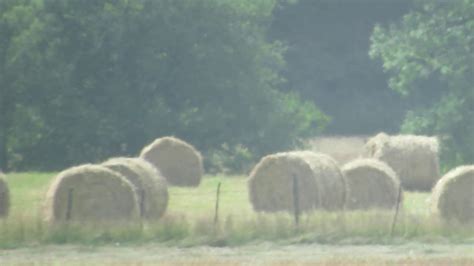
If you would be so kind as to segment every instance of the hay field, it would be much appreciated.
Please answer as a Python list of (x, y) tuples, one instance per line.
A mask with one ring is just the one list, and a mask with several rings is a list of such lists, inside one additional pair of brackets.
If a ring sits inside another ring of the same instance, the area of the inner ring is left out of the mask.
[[(167, 215), (185, 215), (190, 219), (210, 216), (214, 215), (216, 192), (217, 183), (221, 182), (220, 214), (223, 218), (230, 215), (249, 216), (255, 215), (250, 204), (247, 189), (247, 179), (242, 176), (228, 176), (219, 175), (215, 176), (206, 176), (201, 184), (198, 188), (174, 187), (169, 187), (170, 200), (167, 212)], [(39, 211), (50, 182), (57, 173), (39, 173), (32, 172), (28, 173), (10, 173), (7, 178), (11, 191), (11, 218), (22, 216), (31, 216), (35, 214)], [(405, 192), (407, 199), (404, 203), (404, 208), (408, 213), (415, 214), (422, 216), (426, 216), (430, 213), (428, 208), (429, 193)]]
[(327, 154), (334, 158), (341, 165), (343, 165), (362, 156), (364, 151), (364, 147), (369, 136), (362, 135), (360, 136), (323, 136), (317, 137), (310, 139), (306, 143), (309, 149), (313, 151)]
[[(343, 213), (328, 213), (324, 211), (302, 216), (300, 227), (295, 228), (292, 217), (286, 214), (255, 214), (249, 202), (246, 179), (241, 176), (206, 176), (198, 188), (171, 187), (169, 191), (170, 203), (164, 217), (157, 223), (118, 228), (98, 229), (95, 225), (76, 227), (47, 228), (38, 216), (44, 194), (55, 173), (15, 173), (7, 176), (11, 191), (12, 201), (11, 216), (5, 220), (0, 220), (0, 265), (152, 265), (158, 257), (162, 265), (308, 265), (316, 263), (325, 265), (374, 265), (393, 265), (400, 262), (410, 265), (443, 265), (447, 264), (472, 265), (474, 259), (474, 233), (474, 227), (470, 225), (448, 226), (429, 216), (429, 194), (405, 192), (402, 210), (393, 237), (389, 233), (393, 212), (353, 211)], [(216, 187), (221, 182), (221, 195), (218, 226), (213, 225)], [(122, 254), (117, 257), (110, 254)], [(353, 255), (359, 256), (354, 260)], [(351, 255), (345, 257), (340, 254)]]

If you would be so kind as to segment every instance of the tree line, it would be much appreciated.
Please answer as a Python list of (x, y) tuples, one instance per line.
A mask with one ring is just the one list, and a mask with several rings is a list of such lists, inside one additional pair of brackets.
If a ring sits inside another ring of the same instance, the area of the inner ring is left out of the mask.
[(75, 164), (100, 160), (116, 155), (135, 155), (147, 143), (159, 136), (174, 135), (192, 143), (207, 156), (207, 167), (237, 169), (265, 154), (295, 147), (304, 139), (319, 134), (371, 134), (378, 130), (438, 134), (443, 138), (447, 164), (473, 161), (473, 101), (472, 72), (473, 0), (463, 0), (439, 3), (430, 1), (346, 1), (220, 0), (99, 0), (86, 2), (79, 0), (3, 0), (0, 4), (0, 167), (5, 170), (53, 170)]

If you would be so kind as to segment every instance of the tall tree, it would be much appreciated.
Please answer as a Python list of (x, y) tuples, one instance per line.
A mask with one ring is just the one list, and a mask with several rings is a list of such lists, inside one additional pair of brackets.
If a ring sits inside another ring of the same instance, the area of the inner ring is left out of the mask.
[[(283, 46), (277, 42), (268, 42), (265, 35), (276, 0), (251, 1), (211, 0), (194, 1), (182, 0), (102, 0), (87, 2), (79, 0), (42, 0), (34, 16), (39, 20), (36, 32), (40, 38), (33, 43), (31, 62), (35, 66), (14, 76), (15, 80), (25, 79), (29, 90), (41, 91), (41, 97), (32, 105), (33, 111), (21, 108), (35, 123), (35, 136), (40, 136), (33, 142), (11, 141), (14, 152), (22, 155), (23, 161), (16, 166), (49, 169), (84, 162), (96, 161), (117, 154), (136, 154), (141, 147), (155, 137), (172, 134), (190, 141), (204, 152), (219, 148), (223, 144), (232, 146), (243, 145), (256, 155), (288, 148), (300, 138), (312, 134), (313, 130), (321, 127), (325, 118), (313, 104), (302, 101), (297, 94), (282, 93), (278, 89), (282, 80), (279, 72), (284, 64), (282, 56)], [(28, 44), (29, 40), (25, 38), (23, 44)]]
[(287, 67), (283, 74), (288, 81), (284, 88), (298, 91), (307, 99), (312, 101), (332, 118), (325, 133), (336, 134), (370, 134), (382, 130), (392, 132), (398, 131), (406, 109), (412, 103), (402, 101), (400, 96), (395, 92), (385, 89), (387, 76), (376, 62), (372, 61), (368, 55), (369, 47), (369, 38), (376, 23), (382, 23), (397, 19), (407, 12), (411, 4), (411, 0), (391, 1), (356, 0), (350, 1), (324, 0), (300, 0), (283, 2), (280, 9), (276, 9), (270, 33), (271, 37), (285, 42), (289, 46), (285, 56)]
[(453, 0), (451, 1), (416, 1), (416, 8), (404, 16), (402, 20), (387, 27), (377, 26), (374, 31), (371, 40), (371, 57), (382, 59), (385, 71), (390, 74), (389, 84), (391, 88), (410, 99), (416, 98), (423, 100), (424, 104), (408, 113), (402, 128), (404, 132), (431, 134), (437, 134), (443, 141), (443, 161), (446, 168), (458, 164), (474, 162), (474, 34), (474, 0)]
[(8, 170), (11, 159), (10, 143), (13, 141), (25, 141), (25, 139), (34, 137), (33, 130), (20, 132), (16, 128), (17, 123), (30, 123), (31, 118), (32, 109), (28, 107), (35, 97), (35, 91), (28, 88), (29, 81), (21, 74), (34, 66), (29, 49), (33, 43), (37, 40), (36, 29), (40, 26), (34, 15), (37, 7), (29, 1), (25, 0), (6, 0), (0, 2), (0, 109), (0, 169)]

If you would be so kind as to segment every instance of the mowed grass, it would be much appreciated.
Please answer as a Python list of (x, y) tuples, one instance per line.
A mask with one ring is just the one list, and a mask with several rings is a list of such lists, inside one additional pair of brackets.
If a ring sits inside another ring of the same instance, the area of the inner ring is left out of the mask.
[[(243, 176), (228, 176), (219, 175), (215, 176), (206, 176), (202, 181), (199, 187), (195, 188), (177, 187), (169, 187), (170, 200), (167, 212), (175, 214), (183, 214), (189, 217), (200, 217), (213, 216), (215, 212), (216, 195), (218, 183), (221, 183), (220, 193), (219, 210), (220, 216), (236, 215), (243, 216), (252, 215), (253, 211), (248, 197), (247, 184), (247, 179)], [(13, 216), (25, 214), (25, 212), (31, 213), (38, 213), (41, 209), (42, 204), (50, 183), (57, 173), (12, 173), (6, 176), (11, 192), (11, 205), (10, 214)], [(410, 192), (405, 192), (405, 198), (402, 209), (411, 214), (424, 215), (429, 215), (429, 205), (430, 193)]]
[[(217, 184), (221, 182), (220, 201), (220, 214), (224, 216), (235, 214), (243, 214), (247, 215), (253, 212), (248, 197), (246, 179), (241, 176), (206, 176), (198, 188), (169, 187), (170, 200), (167, 212), (175, 214), (184, 214), (190, 217), (204, 217), (214, 215)], [(15, 216), (29, 214), (40, 214), (43, 201), (50, 183), (57, 173), (32, 173), (12, 173), (7, 175), (7, 180), (11, 193), (11, 204), (10, 215)]]
[[(169, 188), (170, 200), (166, 215), (158, 221), (150, 223), (115, 226), (91, 224), (70, 224), (59, 226), (49, 226), (42, 221), (41, 216), (42, 203), (49, 185), (56, 173), (13, 173), (6, 177), (11, 191), (12, 204), (9, 217), (0, 221), (0, 247), (16, 247), (34, 244), (50, 243), (55, 244), (71, 243), (88, 244), (127, 243), (164, 243), (169, 245), (192, 246), (199, 245), (224, 246), (232, 246), (263, 241), (281, 242), (285, 244), (313, 243), (336, 244), (395, 244), (413, 240), (432, 243), (474, 243), (474, 225), (446, 224), (429, 214), (429, 193), (416, 193), (406, 192), (394, 233), (390, 232), (394, 211), (358, 211), (329, 213), (321, 211), (302, 215), (300, 225), (295, 226), (293, 218), (290, 214), (283, 213), (273, 214), (260, 214), (253, 211), (248, 198), (246, 178), (241, 176), (206, 176), (198, 188)], [(214, 223), (215, 216), (216, 188), (221, 183), (218, 218), (218, 222)]]
[(13, 173), (6, 176), (10, 191), (11, 202), (10, 215), (15, 216), (21, 215), (27, 213), (31, 214), (40, 211), (41, 205), (44, 198), (51, 179), (54, 177), (54, 173)]

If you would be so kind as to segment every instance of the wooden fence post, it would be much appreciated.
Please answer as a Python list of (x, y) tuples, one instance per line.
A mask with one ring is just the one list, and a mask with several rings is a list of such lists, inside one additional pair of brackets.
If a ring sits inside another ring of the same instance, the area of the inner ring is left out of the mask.
[(395, 211), (392, 222), (391, 226), (390, 235), (391, 236), (393, 236), (395, 228), (395, 226), (397, 221), (397, 217), (399, 212), (400, 204), (402, 193), (402, 186), (400, 182), (398, 192), (396, 205), (395, 207)]
[(219, 207), (220, 193), (221, 182), (219, 182), (217, 186), (216, 197), (215, 207), (214, 224), (216, 226), (218, 222)]
[(295, 224), (297, 227), (299, 226), (300, 214), (299, 198), (298, 181), (296, 176), (294, 174), (293, 177), (293, 200), (294, 218)]
[(70, 188), (68, 191), (67, 205), (66, 214), (66, 221), (69, 221), (71, 218), (72, 203), (73, 199), (73, 188)]
[(145, 195), (146, 197), (145, 193), (145, 189), (141, 189), (140, 192), (140, 200), (139, 198), (140, 202), (139, 201), (140, 205), (140, 217), (142, 218), (144, 217), (145, 209)]

